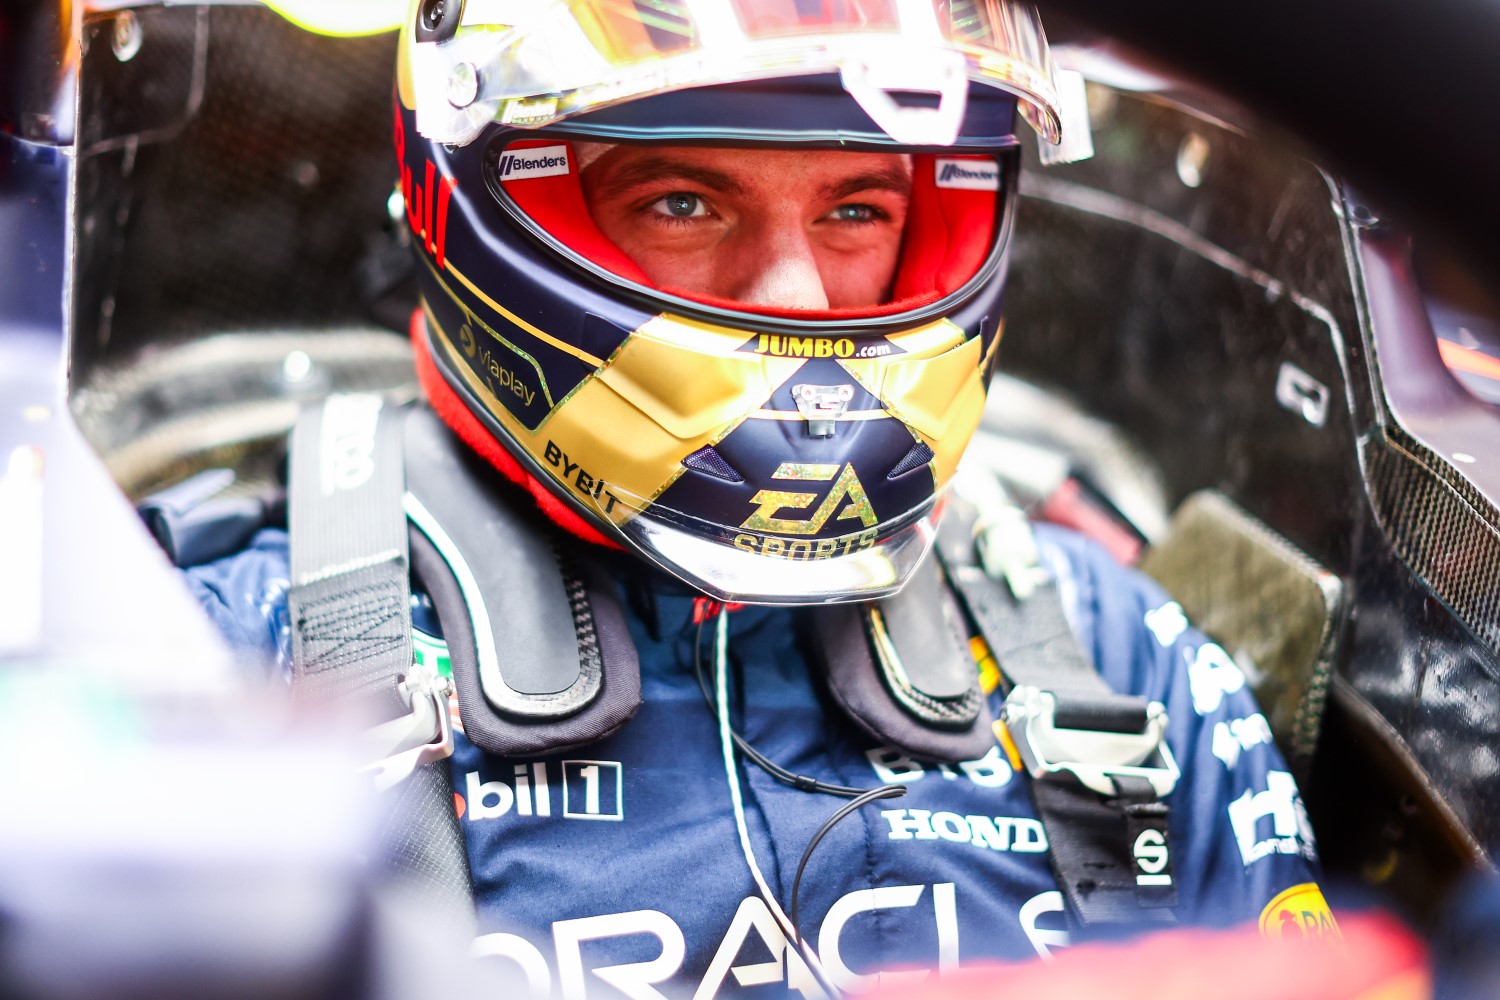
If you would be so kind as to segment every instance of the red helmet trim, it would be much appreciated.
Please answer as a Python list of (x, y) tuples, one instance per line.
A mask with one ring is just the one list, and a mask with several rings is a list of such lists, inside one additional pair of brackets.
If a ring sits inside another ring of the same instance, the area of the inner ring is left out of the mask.
[(420, 309), (413, 314), (410, 331), (418, 380), (430, 404), (442, 420), (472, 449), (492, 465), (507, 479), (529, 492), (544, 515), (560, 527), (584, 541), (620, 550), (622, 546), (604, 536), (523, 467), (520, 463), (480, 421), (442, 376), (428, 350), (424, 315)]
[[(994, 238), (997, 192), (937, 186), (936, 154), (915, 154), (913, 166), (913, 186), (892, 300), (880, 306), (821, 310), (804, 310), (752, 305), (651, 283), (639, 267), (597, 227), (585, 205), (576, 157), (569, 142), (568, 173), (504, 184), (506, 191), (521, 212), (559, 242), (587, 260), (628, 281), (709, 306), (753, 314), (814, 321), (834, 321), (899, 314), (935, 302), (957, 290), (979, 271), (990, 251)], [(524, 139), (508, 148), (521, 149), (557, 144), (557, 139)], [(987, 156), (942, 155), (944, 159), (988, 160)]]

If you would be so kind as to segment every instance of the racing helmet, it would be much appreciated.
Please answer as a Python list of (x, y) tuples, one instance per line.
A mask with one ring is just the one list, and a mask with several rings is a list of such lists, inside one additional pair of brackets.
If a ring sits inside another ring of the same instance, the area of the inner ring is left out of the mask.
[[(551, 519), (581, 537), (629, 549), (720, 600), (789, 604), (866, 600), (898, 591), (932, 545), (945, 490), (979, 421), (1002, 327), (1001, 304), (1018, 160), (1018, 118), (1055, 144), (1061, 128), (1051, 57), (1033, 7), (993, 0), (415, 0), (401, 34), (393, 132), (423, 302), (411, 325), (419, 376), (431, 405), (466, 442), (533, 495)], [(761, 216), (789, 216), (793, 241), (809, 242), (821, 293), (741, 277), (777, 264), (753, 241), (737, 244), (726, 234), (780, 232)]]

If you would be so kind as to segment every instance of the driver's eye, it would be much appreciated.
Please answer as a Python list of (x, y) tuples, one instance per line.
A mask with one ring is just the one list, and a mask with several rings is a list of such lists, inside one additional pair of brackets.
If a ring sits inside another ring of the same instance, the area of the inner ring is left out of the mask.
[(702, 216), (707, 214), (702, 201), (697, 195), (683, 192), (675, 192), (665, 196), (654, 203), (652, 207), (660, 214), (666, 215), (674, 218), (686, 218)]
[(831, 217), (840, 222), (865, 223), (878, 221), (884, 215), (873, 206), (865, 204), (847, 204), (838, 206), (830, 213)]

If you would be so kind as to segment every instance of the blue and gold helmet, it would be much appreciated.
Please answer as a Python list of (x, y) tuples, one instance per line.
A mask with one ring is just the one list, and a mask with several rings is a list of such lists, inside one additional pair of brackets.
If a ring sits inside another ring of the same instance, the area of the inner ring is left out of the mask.
[[(979, 421), (1002, 327), (1002, 301), (1021, 118), (1054, 143), (1061, 129), (1047, 44), (1032, 8), (994, 0), (418, 0), (401, 34), (394, 138), (424, 301), (412, 327), (423, 385), (434, 407), (466, 441), (535, 495), (551, 517), (577, 534), (630, 549), (719, 599), (765, 603), (813, 603), (868, 599), (897, 591), (930, 547), (944, 491)], [(778, 270), (774, 218), (785, 218), (809, 266)]]

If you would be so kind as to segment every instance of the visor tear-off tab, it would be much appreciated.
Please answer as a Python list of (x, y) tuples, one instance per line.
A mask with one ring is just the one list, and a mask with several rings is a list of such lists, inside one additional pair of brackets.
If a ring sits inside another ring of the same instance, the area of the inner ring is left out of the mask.
[(510, 488), (426, 407), (411, 411), (406, 424), (407, 508), (413, 522), (412, 556), (416, 572), (433, 601), (445, 635), (466, 736), (484, 751), (510, 757), (530, 757), (588, 744), (609, 735), (635, 715), (640, 703), (639, 661), (621, 607), (607, 579), (585, 559), (571, 554), (576, 544), (538, 516), (509, 503)]
[[(377, 395), (337, 395), (302, 412), (292, 433), (288, 499), (291, 583), (288, 599), (291, 622), (293, 695), (300, 700), (328, 702), (370, 724), (390, 722), (414, 711), (401, 683), (413, 667), (406, 517), (402, 510), (402, 411), (386, 407)], [(452, 804), (453, 791), (445, 759), (419, 765), (382, 795), (381, 848), (396, 879), (426, 902), (459, 933), (474, 934), (472, 892), (463, 839)]]
[[(1169, 809), (1151, 780), (1106, 764), (1101, 767), (1112, 795), (1087, 787), (1066, 769), (1034, 776), (1029, 785), (1048, 839), (1053, 870), (1077, 927), (1174, 924), (1177, 899), (1168, 827)], [(1051, 723), (1061, 730), (1091, 737), (1112, 733), (1141, 741), (1153, 715), (1145, 699), (1117, 694), (1104, 682), (1068, 624), (1055, 579), (1040, 584), (1023, 600), (1018, 600), (1003, 580), (994, 579), (979, 566), (974, 538), (975, 511), (955, 497), (940, 528), (936, 547), (950, 582), (991, 651), (1009, 688), (1044, 693), (1055, 707)], [(1034, 757), (1021, 748), (1029, 765)], [(1168, 757), (1173, 782), (1176, 770)]]
[(824, 660), (831, 694), (853, 721), (873, 737), (926, 761), (955, 762), (980, 759), (994, 747), (991, 712), (978, 684), (978, 670), (969, 653), (958, 610), (942, 580), (936, 560), (930, 554), (898, 595), (874, 602), (819, 609), (814, 617), (817, 640)]

